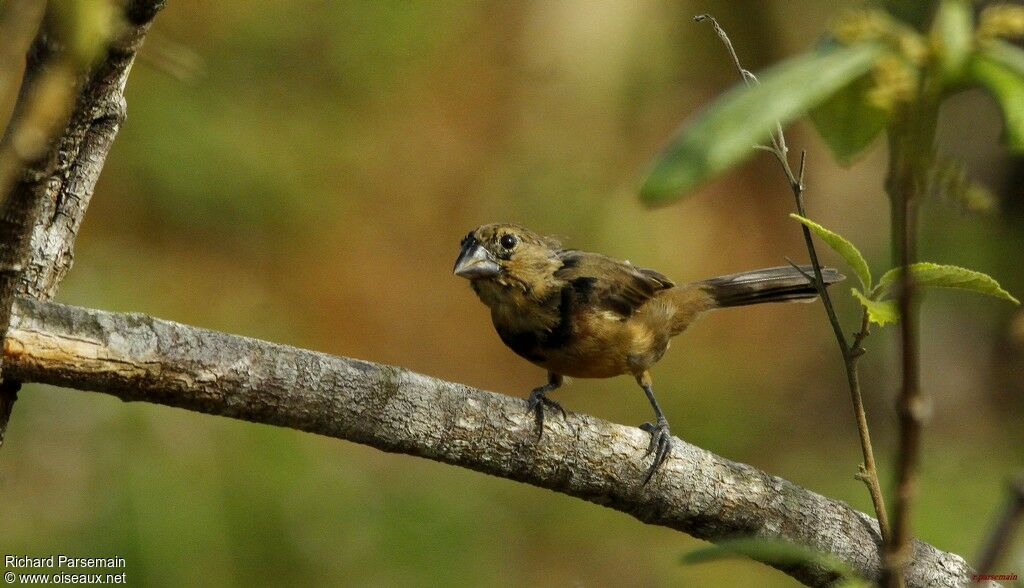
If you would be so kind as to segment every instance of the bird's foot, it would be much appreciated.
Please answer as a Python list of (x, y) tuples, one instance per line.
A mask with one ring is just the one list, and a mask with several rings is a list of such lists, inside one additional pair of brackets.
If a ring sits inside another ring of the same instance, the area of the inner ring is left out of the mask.
[(672, 437), (667, 420), (663, 417), (659, 417), (655, 424), (647, 423), (641, 424), (639, 428), (651, 434), (651, 439), (645, 456), (654, 453), (654, 459), (643, 480), (643, 485), (647, 484), (655, 473), (666, 460), (671, 449)]
[(549, 390), (545, 385), (532, 390), (527, 402), (527, 412), (534, 412), (538, 433), (538, 439), (542, 436), (543, 432), (544, 414), (544, 408), (547, 407), (557, 410), (561, 413), (564, 420), (568, 422), (567, 414), (563, 407), (557, 402), (547, 397), (546, 394)]

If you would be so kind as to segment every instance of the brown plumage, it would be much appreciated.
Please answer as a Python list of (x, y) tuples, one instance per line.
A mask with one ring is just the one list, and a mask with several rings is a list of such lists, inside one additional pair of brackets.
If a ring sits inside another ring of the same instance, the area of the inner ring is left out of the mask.
[[(652, 435), (648, 452), (656, 454), (644, 480), (645, 484), (667, 457), (671, 440), (668, 424), (653, 395), (649, 368), (661, 358), (669, 345), (670, 338), (682, 332), (704, 312), (717, 308), (769, 302), (812, 300), (818, 295), (814, 286), (794, 267), (769, 268), (680, 285), (658, 272), (595, 253), (562, 248), (557, 241), (514, 224), (489, 224), (477, 228), (464, 237), (454, 273), (470, 280), (474, 291), (491, 311), (492, 321), (502, 341), (517, 354), (548, 371), (548, 384), (532, 390), (528, 403), (543, 431), (543, 406), (561, 407), (544, 395), (561, 385), (562, 377), (603, 378), (626, 374), (634, 376), (647, 395), (656, 415), (656, 423), (641, 426)], [(827, 285), (844, 278), (833, 269), (822, 270)]]

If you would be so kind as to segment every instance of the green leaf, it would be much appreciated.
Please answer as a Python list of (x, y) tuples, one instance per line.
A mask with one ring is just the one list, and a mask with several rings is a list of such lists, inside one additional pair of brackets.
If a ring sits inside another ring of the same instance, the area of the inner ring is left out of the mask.
[(656, 159), (641, 189), (641, 197), (647, 204), (664, 204), (678, 198), (750, 156), (755, 146), (767, 140), (778, 124), (785, 125), (803, 114), (867, 71), (881, 48), (874, 45), (857, 45), (849, 47), (831, 45), (821, 50), (804, 53), (774, 66), (763, 75), (759, 84), (748, 86), (739, 84), (708, 106), (691, 121), (684, 124), (671, 142)]
[(938, 55), (943, 74), (947, 80), (956, 80), (961, 77), (973, 46), (974, 36), (973, 8), (970, 2), (963, 0), (942, 0), (936, 13), (932, 30), (933, 43), (938, 47)]
[(971, 62), (970, 72), (972, 77), (987, 89), (995, 98), (1003, 112), (1005, 131), (1005, 140), (1009, 149), (1019, 152), (1024, 152), (1024, 71), (1017, 71), (989, 54), (989, 49), (978, 54)]
[(852, 288), (852, 294), (868, 312), (868, 316), (870, 321), (881, 326), (899, 321), (899, 314), (897, 305), (895, 300), (873, 300), (856, 288)]
[(872, 284), (872, 279), (869, 267), (863, 256), (853, 244), (840, 235), (805, 217), (795, 214), (790, 214), (790, 217), (803, 224), (820, 238), (842, 257), (847, 262), (857, 275), (864, 289), (870, 292)]
[(985, 47), (981, 52), (987, 57), (1020, 75), (1024, 78), (1024, 50), (1010, 43), (996, 39), (986, 42)]
[(740, 538), (720, 542), (714, 545), (695, 550), (684, 555), (682, 561), (687, 564), (695, 564), (742, 556), (748, 557), (759, 561), (782, 565), (813, 564), (834, 572), (847, 581), (856, 581), (857, 577), (847, 565), (833, 555), (819, 552), (809, 547), (776, 539), (762, 538)]
[[(956, 266), (938, 264), (927, 262), (921, 262), (910, 265), (911, 272), (916, 284), (921, 287), (937, 287), (963, 289), (989, 295), (1009, 301), (1015, 304), (1019, 304), (1018, 300), (1000, 286), (996, 280), (983, 273)], [(886, 272), (880, 279), (873, 293), (873, 298), (879, 298), (895, 284), (899, 278), (899, 268), (895, 268)]]
[(863, 75), (841, 89), (815, 108), (810, 111), (809, 115), (817, 131), (839, 163), (846, 166), (852, 163), (854, 157), (868, 147), (887, 125), (890, 114), (867, 99), (867, 93), (874, 86), (873, 76)]

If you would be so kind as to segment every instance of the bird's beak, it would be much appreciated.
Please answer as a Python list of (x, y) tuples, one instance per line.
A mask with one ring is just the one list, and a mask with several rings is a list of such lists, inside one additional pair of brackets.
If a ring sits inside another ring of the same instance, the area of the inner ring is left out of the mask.
[(471, 280), (496, 276), (500, 273), (500, 267), (491, 257), (487, 250), (474, 240), (469, 240), (463, 247), (455, 263), (453, 270), (455, 275), (466, 278)]

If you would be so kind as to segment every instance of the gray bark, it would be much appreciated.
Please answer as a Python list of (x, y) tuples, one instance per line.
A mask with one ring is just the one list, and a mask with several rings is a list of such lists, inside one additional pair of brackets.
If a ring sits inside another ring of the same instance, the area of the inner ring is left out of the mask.
[[(4, 349), (8, 371), (17, 379), (107, 393), (128, 401), (153, 402), (200, 412), (297, 429), (365, 444), (384, 451), (410, 454), (554, 490), (630, 514), (645, 523), (663, 525), (712, 542), (744, 535), (782, 539), (832, 554), (866, 579), (880, 578), (878, 525), (872, 517), (748, 465), (733, 462), (675, 438), (671, 456), (647, 487), (639, 485), (650, 457), (645, 455), (649, 436), (641, 430), (570, 412), (567, 420), (549, 414), (541, 440), (523, 400), (429, 377), (400, 368), (330, 355), (193, 327), (138, 314), (121, 314), (24, 299), (18, 300)], [(958, 556), (917, 541), (907, 573), (907, 586), (959, 586), (968, 583), (973, 570)], [(837, 580), (834, 574), (814, 564), (782, 564), (765, 561), (809, 585), (828, 586)]]
[[(25, 214), (35, 221), (31, 226), (30, 254), (23, 265), (18, 295), (49, 300), (73, 263), (73, 244), (107, 155), (126, 113), (124, 87), (136, 54), (155, 14), (163, 7), (163, 0), (133, 0), (125, 6), (126, 28), (110, 45), (105, 56), (86, 76), (79, 90), (67, 123), (44, 156), (30, 164), (13, 187), (8, 201), (26, 209)], [(49, 62), (61, 49), (54, 37), (43, 30), (33, 42), (13, 121), (17, 121), (18, 113), (26, 107), (25, 101)]]
[[(50, 299), (73, 263), (73, 244), (107, 155), (125, 115), (124, 87), (133, 62), (152, 20), (164, 4), (164, 0), (131, 0), (124, 5), (126, 27), (110, 42), (105, 56), (83, 76), (66, 123), (44, 152), (25, 163), (6, 196), (7, 180), (0, 181), (0, 250), (0, 340), (7, 331), (13, 296), (26, 296), (44, 300)], [(62, 49), (54, 35), (44, 25), (39, 30), (30, 48), (17, 102), (4, 136), (5, 143), (9, 139), (22, 114), (31, 108), (30, 101), (38, 98), (34, 90)], [(0, 370), (0, 441), (2, 445), (19, 386), (18, 381), (5, 377)], [(29, 21), (37, 15), (19, 5)]]

